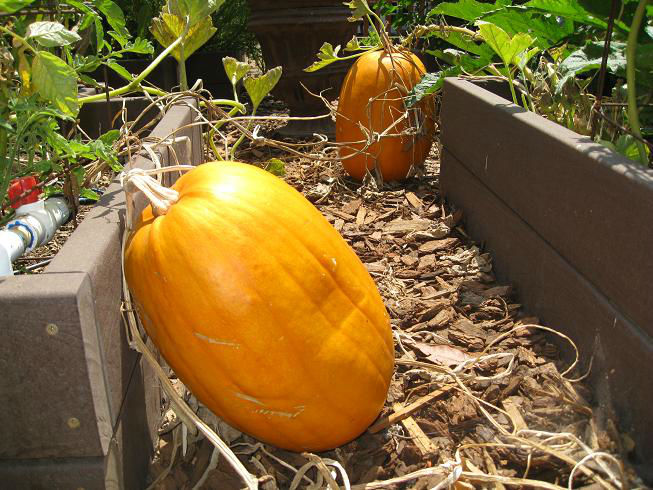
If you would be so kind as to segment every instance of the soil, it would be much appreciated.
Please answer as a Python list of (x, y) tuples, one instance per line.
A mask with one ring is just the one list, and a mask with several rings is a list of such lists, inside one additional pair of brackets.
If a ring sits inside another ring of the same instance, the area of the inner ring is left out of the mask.
[[(287, 162), (285, 180), (305, 195), (324, 215), (354, 249), (377, 284), (392, 320), (397, 365), (384, 409), (375, 424), (357, 439), (335, 450), (316, 455), (290, 453), (261, 443), (225, 425), (200, 406), (199, 414), (214, 427), (266, 490), (281, 488), (326, 488), (329, 475), (319, 471), (320, 463), (337, 460), (346, 471), (352, 488), (393, 488), (424, 489), (443, 484), (455, 465), (463, 472), (455, 488), (504, 488), (515, 485), (566, 489), (574, 464), (592, 452), (607, 452), (624, 465), (623, 470), (607, 458), (591, 460), (587, 470), (574, 470), (573, 487), (616, 488), (620, 477), (626, 489), (638, 484), (637, 478), (624, 462), (633, 444), (628, 435), (620, 435), (611, 416), (593, 404), (592, 393), (582, 382), (589, 366), (587, 358), (574, 365), (573, 344), (554, 332), (535, 326), (541, 322), (520, 308), (517, 292), (508, 284), (496, 283), (491, 256), (465, 234), (463, 213), (443, 202), (438, 189), (439, 160), (436, 147), (420, 173), (399, 184), (389, 183), (379, 190), (370, 182), (362, 184), (349, 179), (335, 160), (318, 162), (265, 147), (251, 147), (241, 150), (237, 159), (259, 164), (275, 157)], [(245, 487), (223, 458), (214, 458), (213, 446), (203, 438), (186, 437), (184, 454), (182, 428), (173, 410), (165, 410), (158, 445), (150, 469), (149, 481), (156, 489), (239, 489)], [(310, 150), (333, 156), (333, 150), (324, 147)], [(188, 395), (180, 381), (174, 380), (180, 393)], [(338, 484), (345, 488), (343, 477), (334, 471)], [(298, 469), (306, 470), (303, 480)]]

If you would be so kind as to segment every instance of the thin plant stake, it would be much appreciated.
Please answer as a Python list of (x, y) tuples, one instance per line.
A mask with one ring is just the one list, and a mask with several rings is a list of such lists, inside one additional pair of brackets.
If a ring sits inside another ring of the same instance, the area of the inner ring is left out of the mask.
[(134, 207), (133, 194), (140, 189), (151, 201), (154, 208), (155, 202), (159, 213), (165, 214), (178, 198), (178, 194), (175, 190), (163, 187), (151, 176), (169, 172), (189, 170), (195, 167), (188, 165), (179, 165), (149, 170), (133, 169), (120, 175), (120, 182), (126, 194), (127, 208), (127, 224), (122, 240), (122, 248), (121, 261), (123, 265), (122, 278), (123, 293), (125, 302), (124, 310), (128, 327), (130, 346), (141, 353), (154, 370), (161, 383), (162, 387), (175, 407), (180, 418), (185, 426), (195, 428), (203, 434), (227, 460), (242, 479), (250, 490), (258, 490), (258, 479), (247, 470), (229, 447), (204, 421), (199, 418), (183, 399), (179, 396), (154, 355), (144, 342), (139, 329), (124, 271), (124, 259), (128, 233), (132, 230), (134, 214)]

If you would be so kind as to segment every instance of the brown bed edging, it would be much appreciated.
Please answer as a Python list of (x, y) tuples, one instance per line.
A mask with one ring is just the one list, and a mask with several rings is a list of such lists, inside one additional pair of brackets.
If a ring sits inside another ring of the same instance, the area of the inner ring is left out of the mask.
[(442, 144), (441, 187), (447, 199), (465, 211), (467, 229), (475, 239), (482, 240), (495, 259), (495, 269), (499, 277), (516, 285), (520, 302), (545, 322), (570, 335), (578, 344), (585, 362), (595, 355), (591, 378), (599, 403), (605, 406), (611, 401), (619, 417), (621, 426), (637, 443), (632, 457), (644, 473), (653, 471), (649, 462), (653, 460), (653, 435), (648, 419), (653, 398), (653, 377), (648, 374), (653, 358), (653, 293), (649, 290), (653, 275), (653, 228), (650, 224), (653, 213), (653, 172), (581, 136), (520, 108), (464, 80), (446, 79), (442, 112)]
[[(124, 195), (115, 180), (69, 239), (43, 274), (0, 278), (0, 388), (8, 422), (0, 435), (0, 478), (3, 488), (141, 488), (160, 416), (160, 391), (154, 375), (127, 343), (120, 311), (121, 298), (120, 245), (124, 216)], [(170, 108), (147, 140), (155, 141), (196, 120), (195, 101), (189, 100)], [(173, 146), (181, 163), (199, 164), (202, 160), (201, 128), (194, 126), (174, 134), (190, 137), (190, 148), (183, 140)], [(176, 162), (167, 146), (154, 147), (163, 165)], [(154, 165), (146, 156), (135, 157), (133, 167), (150, 168)]]

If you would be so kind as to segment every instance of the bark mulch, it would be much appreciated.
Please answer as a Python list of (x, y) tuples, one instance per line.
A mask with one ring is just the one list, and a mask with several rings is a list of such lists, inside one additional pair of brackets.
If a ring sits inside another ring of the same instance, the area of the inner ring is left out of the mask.
[[(589, 359), (574, 363), (574, 344), (554, 331), (538, 326), (540, 321), (524, 312), (516, 300), (518, 296), (510, 285), (497, 283), (492, 268), (492, 257), (468, 237), (463, 227), (464, 213), (443, 203), (438, 190), (438, 156), (435, 148), (421, 175), (377, 190), (371, 181), (361, 185), (346, 177), (336, 161), (317, 162), (266, 148), (251, 148), (242, 150), (238, 159), (257, 163), (276, 156), (286, 162), (286, 180), (314, 203), (357, 253), (376, 282), (390, 315), (395, 339), (396, 368), (385, 406), (376, 423), (355, 441), (320, 455), (290, 453), (264, 444), (225, 425), (199, 406), (200, 416), (213, 425), (251, 472), (261, 478), (261, 489), (326, 488), (333, 477), (340, 488), (348, 488), (337, 464), (346, 472), (351, 488), (445, 488), (457, 476), (456, 488), (566, 488), (573, 470), (573, 488), (631, 488), (639, 482), (620, 457), (633, 447), (629, 436), (617, 433), (616, 425), (592, 404), (592, 393), (581, 381)], [(244, 485), (206, 439), (185, 438), (173, 410), (167, 410), (157, 451), (150, 467), (150, 480), (156, 489), (241, 489)], [(607, 453), (614, 456), (587, 456), (595, 453)], [(179, 392), (185, 394), (184, 387), (177, 381)], [(585, 467), (576, 463), (587, 457)]]

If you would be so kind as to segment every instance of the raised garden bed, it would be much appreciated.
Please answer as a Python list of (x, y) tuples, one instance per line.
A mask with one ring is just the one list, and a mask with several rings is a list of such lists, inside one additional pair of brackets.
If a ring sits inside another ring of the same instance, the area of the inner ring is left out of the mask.
[(653, 479), (653, 435), (649, 421), (653, 389), (653, 378), (647, 375), (653, 358), (653, 297), (651, 293), (653, 234), (650, 223), (653, 212), (653, 172), (592, 141), (523, 109), (469, 82), (457, 79), (446, 79), (442, 111), (442, 145), (441, 188), (448, 201), (465, 212), (467, 231), (493, 255), (499, 280), (508, 280), (516, 286), (519, 301), (544, 322), (573, 337), (580, 349), (596, 397), (593, 401), (608, 414), (613, 406), (618, 416), (624, 448), (643, 474)]
[[(124, 216), (124, 198), (119, 183), (114, 182), (106, 190), (100, 201), (88, 214), (42, 274), (0, 278), (0, 309), (3, 313), (0, 341), (0, 390), (6, 403), (6, 422), (0, 440), (0, 480), (2, 488), (141, 488), (160, 416), (160, 390), (152, 372), (129, 347), (121, 314), (121, 240)], [(150, 140), (162, 139), (194, 120), (195, 113), (187, 104), (171, 107), (150, 135)], [(195, 126), (178, 131), (175, 136), (189, 137), (174, 144), (177, 157), (195, 165), (202, 162), (201, 130)], [(167, 146), (158, 145), (154, 148), (163, 165), (174, 160)], [(138, 156), (130, 166), (151, 168), (153, 164), (146, 156)]]

